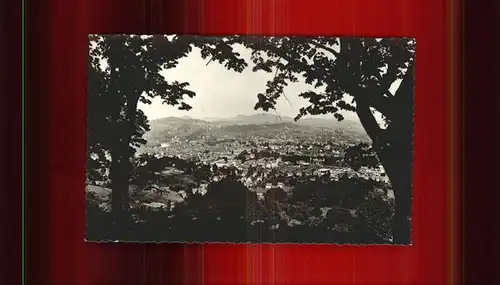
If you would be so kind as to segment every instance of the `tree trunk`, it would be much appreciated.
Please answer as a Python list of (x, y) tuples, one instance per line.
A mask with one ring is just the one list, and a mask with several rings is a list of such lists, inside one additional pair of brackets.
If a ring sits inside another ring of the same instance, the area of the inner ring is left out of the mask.
[(111, 185), (111, 209), (113, 217), (114, 226), (113, 233), (117, 236), (114, 238), (119, 239), (123, 238), (123, 234), (127, 226), (126, 217), (128, 210), (125, 203), (125, 197), (128, 193), (128, 188), (126, 178), (124, 174), (123, 168), (122, 156), (118, 150), (111, 150), (111, 159), (112, 159), (110, 171)]
[[(110, 176), (111, 180), (112, 200), (112, 211), (113, 221), (115, 229), (114, 233), (117, 239), (125, 239), (132, 223), (132, 217), (130, 211), (129, 182), (132, 172), (132, 165), (130, 159), (133, 154), (133, 150), (131, 146), (131, 140), (136, 131), (137, 104), (142, 91), (126, 84), (136, 79), (134, 72), (130, 73), (126, 66), (133, 66), (133, 64), (128, 62), (124, 63), (122, 55), (120, 53), (123, 43), (120, 38), (116, 38), (112, 43), (117, 45), (110, 49), (115, 52), (108, 55), (108, 63), (110, 66), (110, 81), (109, 94), (116, 97), (113, 105), (109, 107), (115, 108), (112, 112), (112, 122), (115, 124), (111, 130), (113, 138), (110, 148), (111, 156)], [(126, 78), (133, 78), (127, 82)]]
[(135, 122), (137, 103), (136, 98), (128, 98), (125, 119), (122, 124), (118, 123), (119, 132), (111, 151), (111, 159), (112, 161), (110, 170), (112, 186), (112, 210), (115, 229), (115, 234), (119, 240), (125, 238), (128, 231), (131, 225), (132, 221), (130, 210), (129, 182), (132, 172), (132, 165), (130, 159), (132, 157), (133, 151), (130, 145), (132, 137), (135, 131)]
[[(407, 245), (411, 243), (411, 224), (410, 220), (411, 216), (411, 176), (412, 172), (411, 167), (411, 151), (409, 159), (407, 154), (407, 153), (394, 147), (392, 147), (381, 153), (377, 153), (382, 164), (391, 183), (395, 198), (395, 210), (393, 224), (392, 228), (393, 232), (393, 243)], [(410, 163), (405, 162), (409, 160)]]
[(395, 212), (393, 229), (394, 239), (394, 243), (401, 244), (411, 244), (412, 185), (413, 161), (413, 133), (414, 129), (413, 125), (414, 107), (414, 71), (413, 64), (411, 64), (402, 82), (395, 95), (395, 108), (398, 120), (393, 122), (391, 128), (387, 130), (393, 152), (393, 160), (398, 160), (391, 163), (398, 166), (390, 178), (393, 184), (395, 199)]
[(412, 64), (408, 69), (404, 78), (393, 99), (393, 105), (395, 117), (388, 128), (384, 131), (388, 148), (378, 155), (382, 157), (383, 165), (390, 180), (392, 185), (395, 197), (395, 211), (393, 225), (393, 242), (396, 244), (411, 244), (412, 185), (413, 159), (413, 117), (414, 71)]
[(414, 84), (413, 73), (414, 75), (413, 65), (411, 65), (395, 95), (391, 99), (392, 118), (388, 128), (384, 130), (380, 128), (369, 108), (368, 98), (367, 94), (360, 90), (356, 100), (356, 112), (363, 126), (373, 143), (373, 147), (391, 183), (395, 198), (395, 210), (393, 224), (393, 243), (407, 245), (411, 243), (411, 205), (413, 149), (413, 100)]
[(112, 205), (112, 212), (114, 224), (114, 233), (117, 239), (122, 239), (127, 230), (130, 221), (130, 217), (128, 195), (128, 181), (129, 177), (126, 165), (126, 159), (123, 152), (123, 147), (116, 145), (114, 149), (111, 150), (111, 159), (112, 159), (110, 171), (111, 184), (112, 195), (111, 199)]
[(411, 203), (411, 184), (408, 189), (405, 185), (398, 187), (400, 189), (394, 190), (395, 196), (395, 211), (393, 223), (393, 244), (410, 245), (411, 243)]

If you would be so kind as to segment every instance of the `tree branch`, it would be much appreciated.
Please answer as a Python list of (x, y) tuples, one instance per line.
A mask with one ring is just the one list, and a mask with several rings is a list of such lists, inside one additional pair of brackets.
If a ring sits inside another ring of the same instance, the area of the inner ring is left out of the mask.
[(388, 68), (386, 73), (381, 80), (376, 92), (378, 96), (379, 95), (382, 96), (388, 93), (388, 91), (392, 84), (396, 81), (398, 72), (398, 68), (395, 63), (394, 60), (390, 60), (388, 64)]
[(366, 99), (369, 105), (375, 109), (383, 115), (389, 119), (393, 119), (394, 117), (394, 109), (393, 107), (391, 98), (380, 96), (375, 93), (376, 94), (372, 94), (368, 95)]
[(282, 93), (283, 96), (287, 101), (290, 107), (293, 107), (291, 101), (290, 100), (286, 95), (284, 91), (284, 89)]
[(382, 138), (382, 130), (376, 120), (367, 103), (364, 99), (362, 94), (359, 94), (356, 101), (356, 112), (358, 116), (363, 127), (374, 144), (380, 143)]
[(408, 91), (413, 91), (414, 81), (414, 69), (413, 62), (409, 64), (409, 65), (401, 83), (400, 86), (394, 95), (394, 97), (398, 97), (403, 96), (405, 95), (401, 93), (408, 93)]
[[(384, 96), (384, 95), (397, 77), (397, 67), (391, 64), (388, 70), (388, 76), (385, 76), (380, 86), (373, 91), (360, 91), (360, 87), (356, 85), (361, 82), (361, 63), (356, 60), (361, 57), (360, 51), (361, 49), (361, 44), (350, 39), (340, 40), (341, 47), (339, 57), (340, 59), (345, 57), (349, 62), (349, 67), (345, 67), (349, 70), (349, 73), (357, 75), (358, 80), (353, 80), (345, 79), (345, 84), (352, 90), (359, 90), (351, 94), (355, 99), (357, 104), (360, 102), (366, 104), (371, 117), (374, 117), (368, 107), (372, 107), (391, 120), (394, 116), (391, 99)], [(379, 128), (378, 123), (377, 126)]]
[(214, 57), (211, 57), (209, 61), (207, 62), (205, 66), (207, 66), (213, 61)]
[(414, 70), (413, 63), (410, 63), (405, 74), (401, 83), (395, 95), (391, 98), (394, 102), (394, 110), (398, 117), (398, 125), (403, 125), (405, 132), (408, 132), (407, 135), (411, 135), (411, 132), (408, 131), (412, 129), (413, 114), (414, 74)]
[[(285, 94), (284, 90), (280, 93), (282, 93), (281, 95), (286, 99), (290, 106), (292, 106), (291, 102), (287, 96)], [(273, 80), (277, 77), (279, 69), (277, 67), (275, 73)]]
[(332, 48), (329, 47), (325, 45), (314, 41), (310, 41), (309, 43), (310, 43), (315, 46), (315, 47), (324, 49), (324, 50), (328, 51), (337, 57), (339, 56), (339, 53)]
[[(369, 104), (378, 111), (388, 118), (393, 120), (394, 114), (393, 101), (391, 100), (394, 96), (389, 90), (392, 84), (396, 81), (398, 72), (398, 68), (394, 60), (388, 62), (388, 66), (387, 73), (383, 77), (378, 87), (371, 91), (369, 95)], [(391, 97), (385, 97), (386, 94)]]

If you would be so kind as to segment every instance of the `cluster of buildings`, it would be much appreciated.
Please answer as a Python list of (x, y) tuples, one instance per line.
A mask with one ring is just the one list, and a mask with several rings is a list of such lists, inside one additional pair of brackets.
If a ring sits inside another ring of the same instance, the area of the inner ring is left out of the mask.
[[(356, 172), (347, 167), (324, 162), (326, 157), (341, 159), (343, 150), (348, 145), (331, 140), (319, 139), (315, 137), (292, 138), (284, 136), (279, 136), (274, 138), (248, 137), (241, 139), (229, 139), (225, 138), (218, 140), (190, 140), (174, 138), (167, 142), (158, 142), (148, 147), (147, 152), (158, 157), (168, 156), (197, 161), (203, 164), (211, 166), (212, 180), (219, 180), (223, 174), (213, 169), (233, 169), (241, 181), (250, 189), (259, 193), (263, 193), (272, 188), (281, 188), (289, 192), (293, 187), (294, 182), (304, 177), (311, 179), (337, 179), (340, 175), (345, 174), (389, 182), (382, 168), (378, 169), (363, 168)], [(201, 181), (193, 192), (206, 192), (206, 187), (210, 181)]]

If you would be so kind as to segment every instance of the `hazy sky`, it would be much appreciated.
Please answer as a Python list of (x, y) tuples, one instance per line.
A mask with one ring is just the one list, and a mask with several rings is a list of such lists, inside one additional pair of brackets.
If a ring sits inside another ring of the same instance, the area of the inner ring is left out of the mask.
[[(196, 48), (187, 57), (180, 59), (178, 67), (161, 72), (168, 81), (185, 81), (190, 83), (189, 89), (196, 92), (196, 97), (185, 99), (193, 108), (188, 111), (179, 110), (175, 107), (163, 104), (157, 97), (150, 105), (142, 104), (138, 107), (143, 110), (150, 120), (170, 116), (188, 116), (201, 119), (215, 117), (232, 117), (238, 115), (248, 115), (262, 113), (262, 110), (254, 111), (254, 106), (257, 101), (257, 94), (265, 91), (267, 82), (275, 75), (264, 71), (252, 72), (251, 66), (241, 73), (230, 71), (217, 62), (212, 62), (206, 66), (208, 61), (201, 58), (200, 51)], [(281, 97), (276, 105), (276, 110), (268, 111), (282, 116), (295, 117), (298, 113), (300, 108), (309, 105), (307, 100), (296, 95), (309, 90), (319, 90), (307, 85), (299, 75), (299, 82), (290, 84), (284, 91), (287, 99)], [(250, 63), (250, 50), (239, 45), (234, 48)], [(347, 118), (357, 120), (357, 116), (352, 112), (342, 112)], [(333, 117), (333, 115), (321, 115), (321, 117)]]
[[(264, 71), (252, 72), (251, 66), (241, 73), (230, 71), (217, 62), (212, 62), (207, 66), (207, 60), (202, 59), (198, 48), (195, 48), (188, 56), (180, 59), (177, 67), (169, 70), (164, 70), (160, 73), (170, 82), (177, 81), (190, 83), (189, 89), (196, 92), (196, 96), (192, 98), (186, 98), (185, 102), (193, 107), (190, 111), (180, 110), (175, 107), (163, 104), (160, 98), (155, 98), (150, 105), (140, 103), (139, 107), (150, 120), (164, 117), (173, 116), (179, 117), (188, 116), (199, 119), (217, 117), (230, 117), (238, 115), (249, 115), (263, 112), (262, 110), (254, 111), (254, 106), (257, 101), (257, 94), (265, 91), (267, 82), (275, 75)], [(290, 84), (285, 90), (286, 99), (282, 96), (278, 101), (275, 111), (268, 111), (283, 116), (293, 117), (297, 115), (300, 108), (309, 105), (308, 100), (296, 96), (304, 91), (315, 90), (312, 86), (304, 83), (300, 75), (299, 82)], [(238, 45), (234, 48), (250, 63), (250, 50)], [(356, 114), (352, 112), (343, 112), (344, 117), (358, 121)], [(392, 88), (393, 93), (400, 83), (395, 83)], [(321, 115), (321, 117), (334, 117), (331, 115)]]
[[(265, 91), (266, 83), (274, 75), (262, 71), (252, 72), (251, 67), (240, 73), (228, 70), (217, 62), (212, 62), (206, 66), (207, 60), (202, 60), (199, 49), (195, 49), (186, 57), (181, 59), (176, 68), (163, 71), (162, 73), (168, 81), (186, 81), (190, 83), (189, 89), (196, 92), (196, 97), (185, 99), (193, 108), (188, 111), (180, 111), (174, 107), (162, 104), (160, 99), (155, 99), (151, 105), (140, 104), (140, 107), (150, 119), (172, 116), (189, 116), (195, 118), (220, 117), (229, 117), (239, 115), (248, 115), (264, 112), (260, 110), (256, 112), (253, 108), (257, 100), (257, 94)], [(284, 98), (280, 98), (276, 107), (276, 111), (279, 115), (294, 117), (300, 108), (308, 105), (307, 100), (298, 97), (297, 94), (309, 90), (310, 86), (301, 81), (292, 85), (285, 89), (285, 94), (289, 101)], [(250, 51), (238, 45), (235, 49), (249, 62), (250, 56)]]

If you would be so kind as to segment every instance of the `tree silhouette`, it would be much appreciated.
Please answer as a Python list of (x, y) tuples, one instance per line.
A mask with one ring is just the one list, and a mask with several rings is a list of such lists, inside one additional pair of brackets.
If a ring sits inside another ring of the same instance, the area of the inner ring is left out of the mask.
[[(239, 58), (225, 38), (213, 38), (194, 36), (165, 36), (161, 35), (149, 36), (127, 35), (90, 35), (89, 40), (89, 70), (88, 91), (89, 95), (88, 152), (101, 154), (108, 151), (110, 158), (110, 174), (112, 193), (112, 209), (118, 236), (126, 228), (131, 216), (129, 210), (129, 181), (132, 171), (131, 159), (137, 146), (144, 142), (141, 136), (148, 130), (146, 117), (137, 107), (139, 102), (150, 104), (150, 99), (157, 97), (161, 98), (164, 104), (176, 106), (183, 111), (192, 108), (183, 101), (184, 96), (192, 97), (196, 94), (188, 89), (189, 83), (185, 82), (169, 81), (158, 72), (164, 69), (176, 68), (180, 59), (188, 55), (194, 47), (200, 48), (202, 57), (221, 63), (228, 69), (240, 72), (246, 67), (245, 61)], [(108, 64), (104, 69), (102, 62)]]
[[(255, 64), (254, 71), (261, 70), (274, 74), (274, 78), (268, 82), (265, 92), (258, 95), (258, 102), (254, 109), (274, 110), (277, 99), (284, 94), (283, 89), (289, 82), (298, 82), (298, 76), (302, 75), (307, 83), (317, 88), (324, 88), (323, 92), (308, 91), (298, 95), (309, 100), (310, 105), (301, 109), (295, 120), (305, 115), (332, 114), (340, 121), (344, 118), (339, 111), (344, 110), (356, 113), (372, 142), (373, 147), (391, 182), (396, 199), (395, 214), (393, 225), (394, 243), (410, 244), (412, 148), (413, 120), (414, 62), (415, 40), (403, 38), (376, 39), (372, 38), (329, 38), (321, 37), (315, 38), (293, 37), (243, 37), (239, 39), (244, 45), (252, 50), (252, 60)], [(374, 109), (382, 114), (385, 124), (385, 128), (378, 123), (374, 115)], [(396, 92), (391, 93), (391, 85), (399, 79), (400, 84)], [(352, 102), (348, 101), (348, 95), (352, 96)]]
[[(244, 37), (156, 36), (93, 35), (89, 37), (88, 86), (88, 178), (94, 180), (111, 178), (113, 222), (117, 228), (113, 232), (120, 237), (127, 228), (131, 215), (129, 209), (129, 182), (135, 169), (131, 161), (136, 148), (145, 142), (142, 136), (149, 128), (147, 118), (137, 107), (139, 102), (150, 104), (153, 97), (160, 97), (164, 103), (186, 110), (192, 108), (182, 100), (185, 96), (192, 97), (196, 94), (188, 88), (190, 83), (170, 81), (158, 73), (164, 69), (175, 68), (181, 59), (189, 54), (195, 46), (200, 48), (202, 57), (222, 64), (229, 69), (240, 73), (247, 65), (232, 48), (234, 43), (241, 43), (252, 50), (252, 59), (255, 71), (262, 70), (274, 73), (274, 77), (267, 85), (266, 92), (256, 95), (259, 99), (254, 109), (273, 109), (279, 96), (284, 96), (284, 87), (290, 82), (296, 82), (299, 76), (303, 76), (308, 84), (322, 88), (323, 92), (308, 91), (298, 95), (309, 100), (310, 105), (300, 110), (296, 120), (305, 115), (332, 114), (340, 121), (344, 118), (338, 111), (345, 110), (355, 112), (372, 141), (372, 146), (360, 145), (349, 148), (343, 161), (353, 168), (382, 164), (391, 182), (396, 199), (395, 214), (392, 225), (393, 242), (407, 245), (410, 241), (411, 180), (413, 113), (413, 72), (415, 41), (408, 39), (378, 39), (355, 38)], [(299, 182), (290, 201), (312, 199), (318, 203), (326, 199), (338, 200), (343, 197), (320, 198), (310, 187), (314, 186), (324, 192), (325, 184), (306, 185)], [(245, 195), (236, 197), (238, 207), (224, 207), (230, 216), (239, 217), (234, 211), (241, 212), (245, 203), (253, 199)], [(233, 176), (231, 169), (220, 169), (215, 165), (206, 167), (204, 174), (198, 173), (200, 177), (208, 176), (211, 168), (215, 172), (230, 172), (226, 175)], [(366, 193), (356, 193), (356, 199), (346, 198), (344, 204), (360, 204)], [(386, 126), (380, 126), (375, 118), (373, 110), (380, 111)], [(244, 189), (238, 184), (224, 184), (216, 185), (222, 189)], [(252, 154), (258, 156), (274, 156), (272, 152), (259, 152), (252, 149)], [(400, 85), (396, 92), (391, 93), (391, 85), (399, 79)], [(217, 204), (227, 200), (220, 197), (225, 191), (217, 192)], [(284, 160), (296, 161), (302, 158), (291, 155)], [(182, 168), (196, 170), (195, 165), (178, 166)], [(201, 200), (213, 197), (214, 192)], [(147, 166), (147, 173), (155, 172)]]

